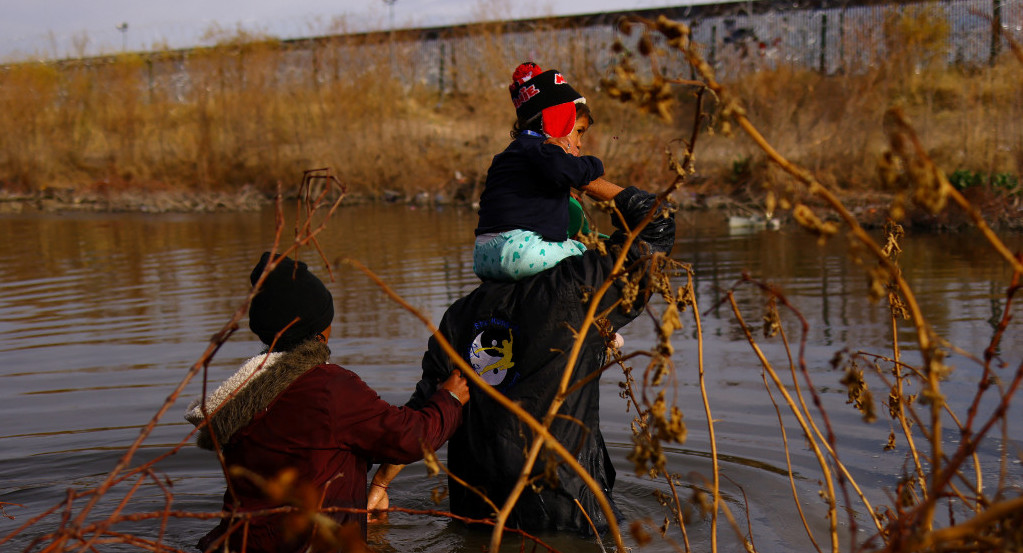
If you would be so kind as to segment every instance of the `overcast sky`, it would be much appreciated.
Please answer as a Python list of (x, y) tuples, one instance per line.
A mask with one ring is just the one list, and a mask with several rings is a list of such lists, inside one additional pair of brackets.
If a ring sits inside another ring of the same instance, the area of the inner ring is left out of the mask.
[(562, 0), (395, 0), (392, 6), (378, 0), (0, 0), (0, 61), (7, 61), (119, 52), (123, 48), (130, 51), (151, 49), (165, 45), (174, 48), (216, 42), (204, 37), (216, 28), (231, 34), (239, 29), (284, 38), (325, 34), (339, 30), (358, 31), (389, 28), (392, 15), (396, 27), (432, 26), (478, 21), (484, 19), (509, 19), (635, 9), (708, 2), (704, 0), (589, 0), (566, 2)]

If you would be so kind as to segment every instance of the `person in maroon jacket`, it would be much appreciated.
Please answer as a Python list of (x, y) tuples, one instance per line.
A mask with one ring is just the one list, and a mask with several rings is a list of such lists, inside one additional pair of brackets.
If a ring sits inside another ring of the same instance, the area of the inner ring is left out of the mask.
[[(259, 511), (283, 506), (268, 496), (257, 481), (272, 479), (286, 470), (294, 471), (297, 486), (314, 486), (323, 507), (365, 508), (367, 503), (367, 472), (371, 462), (409, 463), (423, 458), (423, 444), (438, 449), (461, 423), (462, 406), (470, 395), (464, 378), (458, 373), (443, 381), (421, 410), (389, 405), (352, 371), (328, 362), (330, 326), (334, 314), (331, 293), (304, 263), (280, 256), (278, 265), (267, 277), (249, 308), (250, 327), (271, 350), (252, 358), (205, 399), (206, 419), (198, 399), (191, 404), (185, 418), (198, 427), (197, 446), (213, 450), (215, 442), (221, 449), (229, 472), (230, 484), (224, 496), (224, 511), (234, 513)], [(196, 545), (203, 551), (220, 550), (226, 539), (232, 551), (263, 552), (301, 551), (309, 544), (312, 528), (297, 533), (287, 514), (254, 517), (247, 523), (236, 517), (225, 518)], [(331, 513), (338, 524), (357, 523), (365, 539), (367, 518), (364, 513)], [(254, 286), (271, 258), (267, 251), (250, 274)]]

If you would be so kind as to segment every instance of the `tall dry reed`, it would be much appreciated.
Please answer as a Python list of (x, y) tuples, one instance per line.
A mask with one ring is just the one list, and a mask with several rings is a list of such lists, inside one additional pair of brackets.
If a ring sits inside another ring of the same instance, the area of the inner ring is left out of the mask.
[[(655, 21), (637, 18), (640, 45), (660, 40), (665, 50), (640, 47), (638, 51), (654, 70), (652, 79), (631, 70), (621, 71), (610, 85), (618, 91), (653, 90), (672, 79), (656, 69), (666, 50), (683, 53), (705, 88), (718, 98), (721, 129), (753, 141), (769, 164), (788, 178), (785, 186), (766, 182), (765, 209), (787, 211), (804, 230), (824, 242), (845, 234), (851, 255), (866, 272), (871, 300), (886, 300), (890, 311), (891, 343), (880, 350), (837, 351), (832, 362), (852, 403), (867, 424), (879, 419), (885, 405), (893, 428), (884, 450), (899, 450), (908, 461), (903, 480), (882, 504), (875, 504), (843, 462), (839, 446), (844, 438), (833, 431), (830, 412), (821, 400), (804, 355), (809, 323), (783, 293), (768, 282), (745, 276), (726, 291), (725, 300), (763, 371), (765, 389), (778, 410), (781, 435), (786, 454), (792, 446), (781, 413), (786, 412), (796, 420), (794, 430), (817, 458), (819, 471), (814, 473), (827, 509), (828, 532), (814, 532), (802, 510), (791, 463), (788, 468), (793, 498), (809, 541), (817, 551), (1008, 551), (1023, 548), (1023, 497), (1007, 478), (1006, 468), (1015, 456), (1002, 446), (997, 469), (984, 468), (977, 453), (985, 442), (1010, 439), (1010, 408), (1023, 381), (1023, 366), (1000, 349), (1023, 273), (1023, 255), (1011, 252), (993, 231), (982, 212), (954, 187), (924, 145), (933, 135), (924, 135), (908, 120), (904, 106), (897, 102), (886, 105), (878, 127), (885, 140), (883, 154), (872, 166), (887, 189), (895, 191), (883, 242), (866, 231), (835, 190), (767, 137), (748, 102), (730, 86), (720, 81), (691, 38), (688, 26), (661, 18)], [(1008, 265), (1014, 276), (1005, 285), (1005, 305), (986, 351), (967, 356), (966, 364), (981, 368), (972, 402), (962, 411), (952, 407), (942, 388), (952, 372), (965, 368), (949, 365), (948, 356), (956, 347), (954, 338), (937, 335), (899, 266), (901, 225), (911, 207), (933, 214), (959, 210), (984, 237), (994, 262)], [(695, 501), (712, 520), (711, 551), (717, 551), (716, 531), (719, 515), (725, 518), (748, 551), (756, 551), (752, 528), (740, 528), (722, 500), (716, 457), (711, 474), (680, 477), (658, 462), (661, 445), (676, 436), (650, 430), (671, 425), (666, 406), (637, 401), (658, 391), (644, 379), (627, 380), (637, 412), (636, 471), (672, 482), (674, 500), (669, 509), (686, 540), (684, 511), (673, 481), (683, 482), (694, 491)], [(754, 286), (764, 294), (762, 336), (757, 338), (734, 297), (736, 289)], [(691, 307), (699, 343), (700, 316), (693, 292), (681, 292), (675, 306)], [(784, 352), (778, 360), (768, 357), (760, 343), (780, 340)], [(714, 425), (707, 394), (703, 390), (710, 442), (714, 443)], [(682, 327), (675, 317), (662, 319), (662, 335)], [(899, 331), (905, 325), (915, 339), (909, 347), (900, 342)], [(1017, 64), (1023, 65), (1023, 48), (1011, 40)], [(910, 365), (901, 353), (910, 348), (919, 359)], [(676, 166), (681, 179), (691, 176), (685, 163)], [(945, 428), (961, 439), (949, 442)], [(795, 326), (799, 333), (791, 338), (786, 329)], [(665, 524), (661, 531), (663, 539), (671, 539)], [(704, 366), (698, 362), (701, 385)], [(628, 57), (626, 68), (637, 63)]]

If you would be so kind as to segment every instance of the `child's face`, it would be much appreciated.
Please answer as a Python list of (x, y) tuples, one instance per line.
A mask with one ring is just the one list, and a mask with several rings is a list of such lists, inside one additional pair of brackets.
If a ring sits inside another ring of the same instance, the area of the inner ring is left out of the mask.
[(571, 150), (574, 155), (581, 155), (582, 149), (582, 139), (584, 134), (588, 129), (590, 125), (590, 121), (588, 116), (578, 117), (571, 133), (566, 137), (571, 145)]

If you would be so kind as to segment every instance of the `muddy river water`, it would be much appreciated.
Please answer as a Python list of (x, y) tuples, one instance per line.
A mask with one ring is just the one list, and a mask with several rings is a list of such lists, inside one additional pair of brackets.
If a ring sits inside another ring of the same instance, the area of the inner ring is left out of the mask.
[[(86, 490), (100, 483), (245, 297), (251, 265), (273, 240), (273, 212), (257, 213), (165, 215), (119, 214), (20, 215), (0, 217), (4, 256), (0, 264), (0, 503), (0, 539), (67, 497), (68, 489)], [(812, 551), (792, 498), (776, 410), (764, 387), (761, 367), (727, 304), (720, 300), (743, 273), (778, 286), (809, 323), (805, 354), (808, 370), (828, 412), (843, 461), (872, 500), (884, 504), (908, 466), (905, 447), (883, 450), (892, 425), (878, 393), (879, 421), (867, 425), (846, 402), (846, 392), (830, 362), (841, 349), (891, 354), (891, 334), (887, 306), (867, 300), (867, 278), (840, 238), (823, 245), (796, 228), (734, 232), (720, 213), (681, 213), (674, 257), (693, 265), (702, 322), (707, 386), (715, 427), (725, 500), (760, 552)], [(331, 259), (356, 258), (372, 269), (413, 305), (437, 321), (447, 306), (478, 283), (471, 270), (471, 244), (476, 215), (468, 209), (397, 206), (359, 206), (342, 208), (320, 241)], [(950, 342), (948, 363), (956, 368), (943, 388), (953, 408), (964, 411), (976, 388), (980, 357), (1003, 310), (1010, 272), (980, 237), (973, 233), (937, 234), (910, 231), (903, 243), (902, 268), (934, 330)], [(331, 286), (337, 310), (331, 342), (333, 361), (355, 371), (389, 402), (404, 403), (415, 384), (429, 331), (360, 273), (339, 263)], [(632, 413), (619, 395), (620, 371), (611, 370), (602, 377), (602, 428), (619, 475), (614, 492), (626, 518), (661, 523), (666, 513), (654, 493), (669, 491), (666, 482), (636, 475), (630, 462)], [(689, 428), (688, 440), (667, 450), (669, 468), (680, 475), (710, 474), (710, 443), (697, 378), (696, 333), (689, 313), (675, 342), (673, 394)], [(154, 472), (171, 483), (174, 511), (213, 512), (220, 508), (224, 479), (212, 454), (189, 445), (156, 465)], [(371, 545), (385, 551), (479, 551), (486, 540), (443, 518), (395, 514), (388, 525), (371, 528)], [(826, 507), (818, 495), (820, 471), (791, 415), (782, 410), (802, 507), (819, 542), (827, 543)], [(135, 465), (173, 449), (192, 429), (182, 418), (186, 403), (201, 390), (196, 380), (160, 422), (132, 461)], [(438, 484), (420, 463), (405, 470), (392, 487), (391, 506), (444, 510), (431, 502), (430, 491)], [(1018, 425), (1009, 429), (1008, 444), (994, 439), (981, 448), (981, 462), (995, 484), (1001, 446), (1009, 450), (1007, 485), (1020, 486), (1023, 476), (1019, 463), (1023, 434)], [(260, 347), (242, 320), (242, 329), (217, 353), (209, 377), (219, 382)], [(185, 551), (214, 524), (209, 520), (171, 519), (161, 540)], [(135, 493), (125, 512), (155, 512), (165, 507), (166, 491), (149, 483)], [(643, 316), (622, 331), (626, 351), (649, 348), (654, 342), (653, 322)], [(1023, 357), (1023, 329), (1013, 320), (998, 351), (1012, 372)], [(746, 320), (759, 330), (764, 297), (755, 288), (743, 285), (735, 293)], [(19, 551), (58, 523), (59, 512), (9, 540), (1, 550)], [(710, 522), (695, 513), (686, 529), (694, 551), (710, 551)], [(543, 537), (562, 551), (600, 551), (595, 543), (565, 536)], [(93, 520), (111, 514), (128, 488), (114, 490), (94, 508)], [(151, 520), (118, 527), (148, 539), (160, 537), (160, 523)], [(912, 327), (904, 323), (898, 337), (907, 361), (915, 360)], [(742, 548), (733, 531), (724, 524), (717, 530), (722, 552)], [(765, 353), (787, 373), (779, 339), (764, 340)], [(640, 551), (676, 551), (671, 542), (656, 539)], [(872, 528), (859, 510), (859, 529), (865, 539)], [(784, 324), (797, 342), (799, 327), (790, 316)], [(667, 536), (679, 544), (683, 536), (673, 524)], [(1010, 248), (1021, 248), (1020, 236), (1005, 236)], [(957, 435), (946, 429), (946, 439), (954, 445)], [(1008, 420), (1020, 419), (1017, 406)]]

